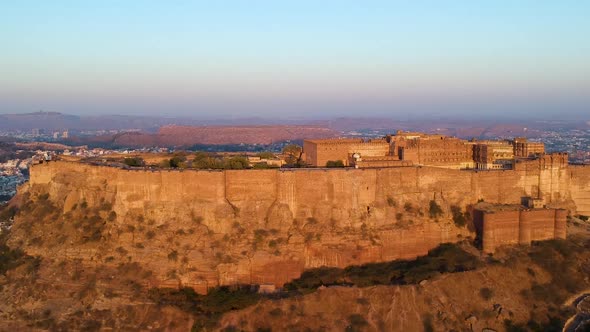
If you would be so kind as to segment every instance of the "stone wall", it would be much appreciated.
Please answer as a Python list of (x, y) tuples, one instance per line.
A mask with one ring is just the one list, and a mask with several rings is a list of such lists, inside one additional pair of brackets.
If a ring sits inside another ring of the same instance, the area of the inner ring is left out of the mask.
[(328, 139), (324, 140), (305, 140), (303, 148), (307, 164), (318, 167), (325, 167), (327, 162), (341, 160), (345, 166), (352, 165), (354, 161), (352, 158), (353, 154), (357, 153), (362, 157), (374, 157), (387, 156), (389, 153), (389, 144), (383, 140), (365, 141), (361, 139)]
[[(239, 283), (271, 283), (279, 286), (298, 276), (304, 269), (323, 266), (343, 267), (354, 264), (416, 258), (443, 242), (454, 242), (473, 234), (467, 229), (454, 226), (449, 209), (457, 205), (464, 211), (480, 200), (492, 203), (513, 204), (535, 193), (541, 194), (548, 205), (588, 209), (590, 167), (563, 168), (556, 164), (543, 169), (535, 169), (532, 165), (509, 171), (463, 171), (440, 168), (415, 167), (355, 169), (308, 169), (211, 171), (195, 170), (127, 170), (59, 161), (32, 166), (28, 191), (33, 197), (40, 193), (48, 193), (51, 200), (61, 209), (65, 217), (84, 201), (91, 208), (108, 202), (116, 214), (116, 219), (107, 222), (103, 241), (100, 246), (42, 247), (29, 246), (24, 248), (30, 254), (83, 259), (88, 264), (104, 261), (105, 257), (118, 257), (117, 248), (126, 248), (128, 259), (140, 262), (155, 272), (149, 285), (190, 286), (201, 292), (212, 286)], [(428, 219), (427, 206), (433, 199), (444, 209), (444, 216), (437, 222)], [(13, 228), (15, 239), (25, 240), (33, 236), (24, 230), (19, 232), (18, 219)], [(157, 236), (150, 240), (136, 230), (142, 227), (155, 230)], [(184, 260), (171, 261), (167, 256), (174, 249)], [(544, 231), (533, 230), (530, 235), (532, 240), (542, 238)], [(502, 236), (498, 241), (514, 242), (513, 235)], [(54, 234), (40, 225), (34, 232)], [(413, 206), (414, 212), (404, 211), (405, 204)], [(129, 224), (135, 225), (136, 232), (127, 231)], [(555, 233), (564, 234), (561, 226), (555, 228)], [(139, 242), (146, 246), (140, 249), (134, 245)]]
[[(295, 218), (324, 216), (328, 220), (345, 212), (347, 218), (356, 211), (365, 211), (367, 206), (378, 206), (386, 204), (387, 197), (397, 198), (401, 201), (409, 200), (426, 204), (432, 199), (438, 197), (463, 207), (481, 200), (488, 202), (508, 204), (520, 203), (523, 196), (541, 196), (547, 204), (563, 204), (571, 206), (579, 206), (578, 210), (585, 213), (590, 210), (590, 167), (561, 167), (557, 164), (545, 165), (543, 170), (529, 164), (516, 170), (494, 171), (463, 171), (439, 168), (415, 167), (361, 169), (329, 169), (197, 171), (193, 170), (178, 171), (172, 170), (152, 171), (130, 170), (93, 166), (71, 162), (52, 162), (34, 166), (31, 172), (30, 185), (51, 185), (49, 190), (60, 190), (73, 197), (93, 200), (95, 195), (114, 195), (119, 211), (124, 214), (129, 210), (140, 209), (150, 204), (174, 202), (188, 203), (189, 207), (194, 205), (200, 214), (215, 216), (215, 209), (222, 207), (237, 207), (252, 219), (264, 219), (279, 206), (285, 205)], [(88, 186), (92, 183), (91, 179), (105, 182), (106, 192), (95, 192)], [(66, 200), (66, 209), (70, 202), (74, 198)]]
[(341, 160), (347, 167), (349, 164), (349, 157), (348, 157), (350, 146), (361, 143), (362, 139), (329, 139), (327, 140), (304, 140), (303, 150), (305, 154), (305, 160), (307, 164), (317, 167), (325, 167), (327, 162)]
[(485, 253), (493, 253), (499, 246), (519, 244), (530, 245), (532, 241), (538, 241), (559, 238), (566, 239), (566, 233), (567, 210), (557, 209), (547, 209), (519, 210), (518, 209), (506, 211), (477, 211), (475, 224), (478, 224), (478, 234), (482, 242), (482, 248)]
[(569, 191), (574, 202), (575, 202), (578, 213), (586, 216), (590, 216), (590, 166), (577, 166), (571, 165), (568, 167), (569, 183)]

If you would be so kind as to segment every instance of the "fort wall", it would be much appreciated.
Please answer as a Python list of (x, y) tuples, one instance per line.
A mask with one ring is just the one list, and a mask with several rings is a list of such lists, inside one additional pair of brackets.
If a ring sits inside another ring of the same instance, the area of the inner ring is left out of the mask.
[(576, 206), (578, 213), (586, 216), (590, 216), (590, 166), (570, 165), (568, 168), (568, 184), (569, 192)]
[[(576, 167), (562, 168), (555, 164), (545, 165), (543, 169), (533, 167), (532, 163), (523, 164), (515, 170), (491, 171), (466, 171), (429, 167), (417, 167), (349, 169), (245, 170), (212, 171), (200, 170), (161, 170), (157, 171), (127, 170), (62, 161), (35, 165), (31, 172), (30, 185), (53, 185), (51, 190), (61, 190), (65, 193), (75, 193), (88, 200), (93, 201), (94, 190), (98, 192), (100, 185), (95, 183), (101, 181), (104, 191), (99, 194), (115, 195), (120, 204), (121, 212), (157, 202), (187, 202), (204, 210), (204, 205), (221, 205), (237, 207), (253, 218), (265, 218), (271, 206), (287, 205), (295, 218), (308, 217), (325, 214), (328, 219), (338, 215), (332, 209), (343, 211), (366, 210), (366, 206), (382, 206), (389, 197), (426, 203), (438, 196), (449, 202), (463, 207), (481, 200), (492, 203), (509, 204), (519, 203), (524, 196), (540, 196), (547, 204), (576, 206), (580, 213), (590, 213), (590, 167)], [(71, 187), (65, 187), (71, 183), (76, 183)]]
[[(133, 261), (140, 261), (155, 272), (151, 285), (190, 286), (201, 292), (212, 286), (239, 283), (270, 283), (280, 286), (299, 275), (304, 269), (323, 266), (343, 267), (354, 264), (416, 258), (443, 242), (455, 242), (474, 233), (454, 225), (449, 210), (454, 205), (466, 210), (479, 201), (506, 204), (518, 203), (523, 196), (541, 195), (548, 205), (590, 212), (590, 167), (560, 167), (556, 163), (540, 170), (529, 163), (516, 170), (496, 171), (464, 171), (430, 167), (253, 170), (208, 171), (204, 170), (129, 170), (59, 161), (32, 166), (29, 187), (30, 194), (48, 193), (52, 201), (66, 214), (84, 202), (93, 207), (109, 202), (117, 217), (107, 223), (106, 240), (99, 251), (94, 247), (56, 249), (30, 246), (25, 249), (32, 254), (82, 259), (90, 263), (100, 261), (109, 256), (119, 257), (116, 248), (124, 247)], [(523, 229), (512, 224), (515, 217), (491, 216), (501, 221), (489, 234), (495, 234), (489, 245), (526, 242), (550, 236), (565, 237), (565, 215), (560, 212), (553, 219), (541, 220), (539, 228)], [(434, 199), (444, 209), (444, 216), (438, 223), (428, 219), (425, 207)], [(136, 229), (152, 227), (157, 236), (152, 239), (144, 239), (145, 233), (125, 231), (131, 223)], [(167, 256), (173, 249), (186, 258), (186, 263), (171, 261)], [(422, 210), (424, 217), (404, 210), (406, 203)], [(136, 241), (144, 243), (145, 249), (135, 248)], [(176, 278), (169, 277), (171, 269), (175, 271)], [(13, 233), (19, 233), (17, 224)]]
[(532, 241), (539, 241), (566, 237), (566, 226), (567, 210), (555, 209), (534, 209), (532, 210), (486, 211), (479, 211), (483, 216), (483, 226), (480, 236), (482, 240), (482, 248), (484, 252), (493, 253), (499, 246), (519, 244), (530, 245)]

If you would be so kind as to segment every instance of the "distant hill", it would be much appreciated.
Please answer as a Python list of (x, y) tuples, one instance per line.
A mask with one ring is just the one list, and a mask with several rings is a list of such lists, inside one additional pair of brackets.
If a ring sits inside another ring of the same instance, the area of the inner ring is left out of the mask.
[(0, 114), (0, 130), (29, 130), (33, 129), (60, 130), (68, 129), (73, 130), (107, 130), (138, 129), (156, 132), (160, 127), (168, 125), (189, 126), (253, 126), (296, 125), (309, 124), (309, 120), (301, 119), (294, 120), (289, 119), (249, 117), (226, 119), (211, 119), (184, 117), (132, 116), (134, 115), (90, 115), (82, 116), (51, 112), (40, 111), (38, 112), (19, 114)]
[(283, 140), (330, 137), (351, 131), (364, 130), (376, 130), (393, 133), (397, 130), (408, 130), (435, 133), (466, 138), (507, 137), (522, 136), (535, 137), (542, 131), (555, 128), (586, 129), (590, 127), (590, 121), (554, 121), (524, 120), (504, 121), (496, 120), (436, 119), (401, 119), (395, 116), (378, 118), (370, 117), (343, 117), (326, 120), (266, 118), (250, 117), (227, 119), (201, 119), (185, 117), (153, 117), (122, 115), (77, 116), (55, 112), (41, 112), (21, 114), (0, 114), (0, 130), (30, 130), (35, 128), (47, 130), (123, 130), (136, 129), (142, 132), (127, 133), (116, 136), (105, 136), (94, 140), (109, 141), (125, 144), (141, 145), (141, 142), (170, 145), (183, 144), (232, 144), (239, 142), (250, 144)]
[(197, 144), (270, 144), (278, 142), (298, 140), (309, 138), (322, 138), (335, 137), (340, 134), (335, 131), (324, 127), (316, 126), (280, 126), (282, 125), (273, 126), (182, 126), (171, 125), (161, 127), (157, 134), (141, 133), (136, 132), (119, 134), (113, 137), (113, 143), (120, 146), (189, 146)]
[(76, 129), (77, 130), (104, 130), (127, 129), (142, 129), (146, 130), (150, 129), (155, 130), (161, 126), (174, 123), (187, 124), (196, 124), (196, 120), (180, 118), (148, 117), (116, 115), (80, 116), (64, 114), (56, 112), (33, 112), (35, 113), (17, 114), (0, 114), (0, 129), (25, 130), (30, 130), (36, 128), (50, 130)]
[(467, 120), (458, 118), (444, 119), (416, 119), (406, 120), (397, 118), (393, 116), (389, 118), (365, 118), (343, 117), (330, 120), (314, 121), (309, 123), (320, 126), (324, 126), (333, 130), (343, 132), (359, 130), (375, 130), (388, 131), (393, 134), (396, 130), (418, 131), (429, 133), (434, 133), (465, 138), (513, 137), (517, 136), (536, 137), (542, 132), (548, 130), (554, 130), (555, 128), (586, 129), (590, 126), (590, 121), (586, 122), (582, 121), (569, 121), (553, 120), (549, 121), (531, 120)]
[(52, 129), (61, 129), (79, 126), (80, 118), (73, 115), (66, 115), (55, 112), (34, 112), (36, 113), (18, 114), (4, 114), (0, 115), (0, 129), (21, 129), (21, 130), (37, 128)]

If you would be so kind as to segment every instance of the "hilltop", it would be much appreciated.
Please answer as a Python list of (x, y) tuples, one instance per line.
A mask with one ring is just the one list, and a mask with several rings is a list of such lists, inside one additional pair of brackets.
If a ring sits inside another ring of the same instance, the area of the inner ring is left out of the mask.
[[(361, 274), (351, 279), (343, 279), (344, 284), (332, 286), (338, 271), (311, 270), (293, 283), (288, 292), (276, 295), (261, 295), (247, 288), (219, 288), (203, 298), (189, 289), (158, 288), (148, 285), (153, 271), (140, 263), (127, 261), (116, 255), (113, 262), (98, 262), (89, 266), (79, 259), (53, 258), (45, 255), (34, 257), (4, 246), (4, 241), (13, 235), (4, 233), (0, 245), (1, 270), (0, 283), (0, 325), (2, 329), (25, 330), (170, 330), (187, 331), (191, 330), (296, 331), (319, 328), (329, 331), (351, 330), (356, 331), (433, 331), (493, 329), (497, 331), (560, 331), (564, 324), (578, 315), (574, 300), (590, 291), (590, 224), (573, 219), (568, 226), (568, 232), (576, 234), (566, 241), (542, 242), (530, 247), (505, 248), (492, 257), (481, 255), (478, 249), (466, 242), (431, 252), (422, 265), (409, 265), (403, 270), (392, 269), (390, 273), (404, 271), (408, 284), (390, 283), (383, 267), (375, 265), (343, 270)], [(61, 229), (66, 242), (76, 236), (74, 230)], [(443, 257), (449, 270), (442, 271), (436, 257)], [(50, 237), (33, 239), (40, 247)], [(153, 247), (150, 243), (144, 243), (145, 251)], [(74, 251), (70, 255), (80, 255)]]
[[(506, 326), (525, 326), (530, 319), (541, 326), (560, 325), (575, 312), (555, 304), (588, 288), (588, 224), (574, 215), (588, 212), (587, 195), (590, 168), (557, 164), (493, 172), (465, 171), (425, 167), (376, 168), (368, 169), (178, 170), (125, 169), (63, 161), (52, 161), (32, 166), (30, 179), (0, 216), (11, 226), (8, 234), (3, 232), (0, 327), (18, 329), (128, 329), (244, 329), (273, 328), (301, 330), (320, 323), (339, 330), (349, 327), (364, 330), (423, 328), (458, 329), (468, 321), (500, 329)], [(482, 253), (477, 244), (477, 233), (471, 218), (478, 201), (493, 204), (514, 204), (533, 191), (543, 197), (546, 205), (570, 210), (569, 240), (554, 240), (527, 247), (499, 247), (492, 257)], [(259, 294), (258, 288), (271, 294)]]

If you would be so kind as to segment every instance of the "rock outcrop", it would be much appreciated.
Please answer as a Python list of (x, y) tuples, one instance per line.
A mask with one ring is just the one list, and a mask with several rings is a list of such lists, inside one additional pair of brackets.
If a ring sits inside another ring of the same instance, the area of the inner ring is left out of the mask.
[[(496, 172), (473, 172), (421, 167), (328, 170), (318, 169), (222, 171), (168, 171), (128, 170), (57, 161), (32, 167), (30, 182), (20, 192), (20, 198), (42, 203), (33, 205), (36, 210), (16, 218), (10, 245), (22, 248), (31, 255), (49, 256), (53, 259), (79, 259), (86, 265), (137, 262), (152, 273), (145, 281), (148, 286), (190, 286), (201, 292), (218, 285), (237, 284), (274, 284), (279, 286), (300, 275), (304, 269), (323, 266), (345, 267), (350, 265), (401, 259), (412, 259), (445, 242), (454, 242), (474, 234), (474, 228), (456, 226), (452, 219), (451, 206), (467, 215), (478, 200), (496, 203), (518, 203), (522, 197), (540, 193), (547, 204), (575, 209), (576, 205), (586, 208), (584, 197), (590, 196), (590, 168), (570, 169), (556, 166), (545, 169), (525, 169)], [(442, 213), (431, 214), (427, 209), (431, 200), (441, 207)]]

